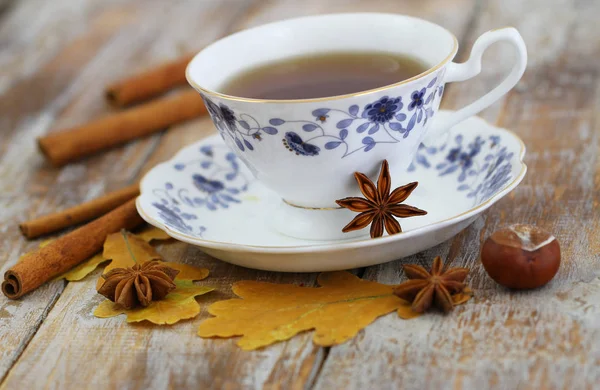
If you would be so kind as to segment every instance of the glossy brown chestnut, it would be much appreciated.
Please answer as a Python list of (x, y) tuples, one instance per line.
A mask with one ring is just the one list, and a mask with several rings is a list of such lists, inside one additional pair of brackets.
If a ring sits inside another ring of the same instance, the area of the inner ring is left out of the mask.
[(540, 287), (549, 282), (556, 274), (560, 265), (560, 246), (555, 237), (549, 233), (535, 226), (529, 225), (513, 225), (494, 232), (484, 243), (481, 253), (481, 261), (486, 271), (493, 280), (506, 287), (516, 289), (530, 289)]

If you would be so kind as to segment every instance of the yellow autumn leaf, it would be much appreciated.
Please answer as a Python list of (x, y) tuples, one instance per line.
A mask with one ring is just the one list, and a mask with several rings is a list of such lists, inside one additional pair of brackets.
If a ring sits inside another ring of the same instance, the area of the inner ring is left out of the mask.
[[(233, 284), (233, 292), (242, 299), (232, 299), (214, 303), (208, 309), (209, 313), (215, 316), (201, 323), (198, 332), (200, 337), (227, 337), (242, 336), (237, 343), (243, 350), (251, 350), (263, 347), (279, 341), (287, 340), (300, 332), (314, 329), (313, 342), (318, 345), (327, 346), (339, 344), (349, 340), (378, 317), (396, 310), (402, 319), (415, 318), (421, 314), (412, 311), (409, 303), (393, 295), (393, 286), (361, 279), (347, 272), (338, 272), (322, 273), (318, 278), (318, 282), (321, 287), (316, 288), (252, 281), (244, 281)], [(457, 296), (455, 304), (464, 303), (471, 297), (466, 290), (464, 295)]]
[[(148, 261), (155, 260), (161, 260), (160, 254), (145, 240), (129, 232), (124, 231), (107, 236), (102, 255), (105, 259), (113, 260), (104, 268), (104, 273), (116, 268), (122, 268), (131, 267), (137, 263), (142, 264)], [(169, 261), (168, 266), (181, 271), (176, 277), (177, 280), (200, 280), (206, 278), (210, 272), (206, 269), (179, 263), (170, 263)], [(103, 283), (103, 279), (99, 278), (96, 288), (98, 289)]]
[(169, 267), (180, 271), (178, 275), (176, 276), (175, 280), (187, 280), (196, 281), (201, 280), (205, 278), (209, 275), (209, 270), (204, 268), (198, 268), (190, 265), (179, 263), (175, 263), (169, 262), (165, 264), (169, 266)]
[(460, 305), (465, 303), (470, 300), (473, 296), (474, 294), (472, 290), (468, 287), (465, 287), (463, 291), (452, 296), (452, 298), (454, 306)]
[[(103, 256), (103, 253), (99, 253), (90, 258), (57, 278), (58, 279), (65, 279), (68, 281), (79, 281), (92, 272), (101, 264), (110, 260)], [(164, 240), (172, 238), (161, 230), (153, 226), (149, 225), (138, 232), (135, 236), (140, 238), (146, 242), (150, 242), (154, 240)]]
[(109, 261), (103, 257), (102, 253), (98, 253), (91, 258), (80, 264), (58, 277), (60, 279), (64, 278), (68, 281), (78, 281), (82, 279), (93, 271), (102, 263)]
[(405, 302), (394, 295), (391, 286), (361, 279), (347, 272), (322, 273), (317, 280), (321, 287), (315, 288), (284, 284), (277, 284), (253, 281), (244, 281), (233, 284), (233, 292), (242, 299), (232, 299), (214, 303), (207, 310), (216, 317), (206, 320), (200, 325), (198, 333), (200, 337), (223, 337), (242, 336), (238, 341), (238, 345), (245, 350), (257, 349), (279, 341), (286, 340), (300, 332), (315, 329), (313, 340), (316, 345), (327, 346), (342, 343), (350, 339), (378, 317), (398, 309)]
[(145, 241), (150, 242), (154, 240), (168, 240), (172, 238), (168, 234), (152, 225), (147, 225), (139, 231), (134, 234)]
[(160, 254), (148, 242), (137, 236), (127, 231), (123, 231), (107, 236), (104, 245), (103, 254), (104, 258), (112, 260), (105, 268), (105, 273), (115, 268), (131, 267), (137, 263), (142, 264), (148, 261), (161, 259)]
[(214, 290), (214, 288), (194, 285), (191, 280), (176, 280), (177, 288), (167, 295), (163, 300), (152, 302), (146, 307), (141, 307), (128, 310), (108, 300), (103, 301), (94, 311), (95, 316), (101, 318), (107, 318), (116, 316), (122, 314), (126, 314), (127, 318), (126, 322), (138, 322), (146, 320), (158, 325), (170, 325), (184, 319), (188, 319), (196, 317), (200, 312), (200, 306), (194, 297), (202, 295)]
[[(110, 269), (132, 267), (137, 263), (142, 264), (148, 261), (161, 259), (160, 254), (149, 243), (129, 232), (122, 231), (110, 235), (106, 238), (102, 255), (104, 258), (111, 261), (105, 268), (103, 273), (107, 273)], [(103, 283), (103, 279), (99, 278), (96, 288), (98, 289)]]

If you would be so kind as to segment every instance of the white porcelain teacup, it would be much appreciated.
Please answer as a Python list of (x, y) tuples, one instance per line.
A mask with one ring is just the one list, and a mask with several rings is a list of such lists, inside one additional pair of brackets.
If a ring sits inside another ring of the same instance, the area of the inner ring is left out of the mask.
[[(525, 44), (515, 28), (505, 28), (486, 32), (474, 43), (469, 60), (460, 64), (451, 62), (458, 50), (457, 38), (443, 27), (427, 21), (397, 14), (355, 13), (314, 16), (281, 21), (238, 32), (213, 43), (196, 55), (187, 67), (187, 80), (203, 97), (213, 121), (225, 141), (261, 182), (279, 194), (290, 209), (281, 211), (279, 228), (285, 233), (306, 238), (330, 239), (340, 236), (340, 222), (323, 215), (312, 216), (298, 210), (330, 209), (338, 207), (334, 200), (359, 194), (353, 173), (357, 171), (375, 176), (383, 159), (387, 159), (394, 171), (401, 171), (409, 165), (420, 143), (440, 135), (452, 126), (489, 106), (515, 86), (525, 70), (527, 59)], [(379, 88), (345, 95), (302, 100), (269, 100), (238, 97), (222, 94), (220, 88), (232, 77), (252, 68), (296, 56), (352, 51), (359, 52), (375, 51), (417, 58), (429, 67), (426, 71), (412, 78)], [(497, 41), (507, 41), (513, 44), (517, 51), (516, 62), (509, 75), (496, 87), (479, 99), (458, 111), (442, 125), (436, 123), (436, 115), (446, 82), (465, 81), (480, 73), (482, 55), (486, 48)], [(319, 220), (320, 229), (292, 228), (286, 217), (304, 219), (306, 226), (315, 226), (315, 221)], [(338, 227), (334, 233), (329, 225)]]

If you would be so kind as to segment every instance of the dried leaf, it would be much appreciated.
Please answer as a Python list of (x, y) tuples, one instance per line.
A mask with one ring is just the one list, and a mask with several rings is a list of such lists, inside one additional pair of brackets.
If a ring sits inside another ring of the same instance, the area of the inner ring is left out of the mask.
[(103, 257), (102, 253), (99, 253), (65, 273), (58, 277), (60, 279), (64, 278), (68, 281), (78, 281), (82, 279), (96, 269), (100, 264), (109, 261)]
[(160, 254), (146, 241), (129, 232), (124, 231), (108, 235), (104, 244), (103, 256), (107, 259), (112, 259), (111, 263), (105, 268), (105, 272), (115, 268), (121, 268), (130, 267), (138, 263), (142, 264), (148, 261), (161, 259)]
[(145, 241), (150, 242), (154, 240), (168, 240), (172, 238), (165, 232), (151, 225), (148, 225), (134, 234)]
[(454, 306), (460, 305), (465, 303), (470, 300), (473, 296), (474, 294), (472, 290), (469, 287), (465, 287), (463, 291), (452, 296)]
[(180, 263), (176, 263), (168, 262), (167, 264), (169, 267), (180, 271), (178, 275), (176, 276), (175, 280), (187, 280), (196, 281), (204, 279), (209, 275), (209, 270), (204, 268), (199, 268), (189, 265)]
[[(58, 279), (65, 279), (68, 281), (79, 281), (92, 272), (101, 264), (110, 260), (111, 259), (105, 257), (103, 253), (99, 253), (85, 261), (57, 278)], [(155, 240), (164, 240), (172, 238), (161, 230), (153, 226), (148, 225), (135, 235), (137, 237), (147, 242)]]
[(397, 313), (399, 317), (406, 320), (415, 318), (420, 316), (424, 314), (423, 313), (419, 313), (412, 310), (411, 303), (407, 301), (403, 301), (405, 302), (398, 308)]
[(242, 336), (237, 343), (243, 350), (251, 350), (266, 346), (278, 341), (286, 340), (303, 331), (315, 329), (313, 340), (316, 345), (328, 346), (342, 343), (352, 338), (362, 329), (380, 316), (400, 308), (405, 302), (394, 295), (391, 286), (361, 279), (347, 272), (322, 273), (318, 278), (319, 288), (303, 287), (287, 284), (277, 284), (253, 281), (244, 281), (233, 284), (233, 292), (242, 299), (233, 299), (217, 302), (209, 307), (209, 312), (215, 316), (203, 322), (200, 326), (198, 334), (202, 337), (225, 337)]
[[(206, 278), (209, 273), (207, 269), (199, 268), (184, 264), (174, 263), (168, 263), (169, 267), (180, 271), (175, 280), (177, 288), (168, 294), (164, 299), (152, 302), (146, 307), (140, 307), (132, 309), (126, 309), (119, 305), (107, 300), (101, 303), (94, 311), (94, 315), (101, 318), (112, 317), (121, 314), (126, 314), (128, 322), (137, 322), (145, 320), (159, 325), (172, 324), (184, 319), (193, 318), (199, 314), (200, 308), (194, 297), (212, 291), (214, 288), (194, 285), (192, 281)], [(108, 236), (105, 242), (103, 256), (112, 260), (110, 264), (105, 268), (105, 272), (118, 268), (125, 268), (155, 260), (160, 259), (160, 255), (143, 239), (125, 231)], [(99, 279), (97, 288), (103, 283), (103, 279)]]
[(214, 288), (194, 285), (191, 280), (176, 280), (177, 288), (166, 296), (163, 300), (151, 302), (147, 307), (140, 307), (129, 310), (123, 308), (119, 305), (107, 300), (103, 301), (94, 311), (95, 316), (101, 318), (107, 318), (116, 316), (122, 314), (126, 314), (128, 323), (135, 322), (148, 321), (158, 325), (170, 325), (184, 319), (188, 319), (196, 317), (200, 312), (200, 306), (194, 297), (211, 292)]
[[(116, 268), (125, 268), (134, 266), (137, 263), (142, 264), (148, 261), (162, 259), (158, 253), (149, 243), (129, 232), (122, 231), (108, 236), (104, 244), (104, 249), (102, 254), (104, 258), (112, 260), (104, 269), (104, 273)], [(100, 287), (103, 281), (99, 278), (96, 288)]]

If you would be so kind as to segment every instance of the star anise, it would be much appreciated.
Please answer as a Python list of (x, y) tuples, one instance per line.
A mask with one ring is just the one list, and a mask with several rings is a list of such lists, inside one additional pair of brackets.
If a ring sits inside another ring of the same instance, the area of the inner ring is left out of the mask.
[(101, 276), (105, 281), (97, 291), (110, 300), (121, 305), (126, 309), (130, 309), (140, 305), (144, 307), (148, 306), (150, 302), (163, 299), (167, 294), (177, 287), (173, 281), (179, 271), (169, 267), (163, 262), (157, 261), (149, 261), (142, 264), (136, 264), (132, 267), (124, 268), (116, 268)]
[(399, 297), (412, 303), (412, 310), (419, 313), (427, 311), (433, 304), (440, 309), (447, 313), (452, 310), (454, 305), (452, 295), (462, 292), (466, 288), (464, 281), (469, 271), (469, 268), (452, 268), (444, 270), (442, 258), (438, 256), (434, 259), (430, 273), (420, 266), (412, 264), (403, 266), (405, 273), (410, 280), (401, 284), (394, 288), (394, 294)]
[(400, 204), (406, 200), (417, 186), (419, 182), (413, 182), (397, 188), (390, 193), (391, 185), (391, 178), (387, 160), (383, 160), (376, 188), (374, 183), (363, 173), (355, 172), (355, 177), (361, 192), (366, 198), (354, 197), (348, 197), (336, 201), (337, 204), (352, 211), (361, 212), (341, 230), (345, 232), (362, 229), (371, 224), (370, 234), (372, 238), (382, 237), (384, 228), (391, 235), (402, 231), (399, 222), (393, 217), (404, 218), (428, 214), (427, 212), (412, 206)]

